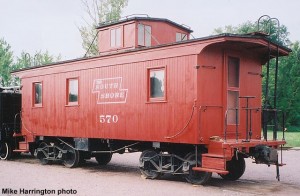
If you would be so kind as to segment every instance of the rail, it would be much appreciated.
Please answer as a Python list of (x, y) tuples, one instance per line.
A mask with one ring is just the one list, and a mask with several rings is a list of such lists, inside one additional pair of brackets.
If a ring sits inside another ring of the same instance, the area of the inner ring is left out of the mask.
[[(19, 121), (21, 121), (21, 112), (16, 114), (15, 113), (14, 120), (14, 132), (19, 133), (21, 130), (20, 124), (22, 123), (18, 122), (20, 123), (17, 123), (17, 117), (20, 116), (20, 120)], [(19, 125), (19, 128), (17, 128), (17, 125)]]
[[(285, 130), (286, 132), (285, 123), (286, 115), (283, 111), (275, 109), (267, 109), (257, 108), (246, 107), (242, 108), (230, 108), (225, 111), (224, 134), (224, 138), (225, 142), (226, 142), (228, 134), (228, 112), (231, 111), (235, 111), (235, 123), (232, 125), (235, 125), (235, 139), (237, 143), (239, 139), (239, 128), (240, 124), (239, 121), (239, 117), (240, 111), (244, 110), (246, 113), (246, 136), (244, 141), (243, 139), (243, 142), (247, 142), (251, 141), (252, 137), (252, 126), (253, 122), (252, 115), (253, 111), (258, 112), (258, 111), (262, 111), (263, 115), (262, 124), (264, 125), (263, 128), (263, 137), (265, 141), (268, 141), (268, 134), (267, 136), (268, 127), (272, 127), (273, 135), (273, 136), (272, 140), (276, 141), (277, 139), (277, 134), (280, 129), (278, 128), (280, 127), (278, 122), (282, 121), (281, 122), (282, 140), (285, 140)], [(277, 119), (280, 115), (277, 114), (281, 111), (281, 120)]]
[[(272, 109), (272, 108), (270, 109), (262, 109), (263, 115), (262, 124), (263, 122), (263, 134), (264, 140), (268, 141), (268, 137), (267, 133), (268, 131), (268, 127), (272, 127), (273, 136), (272, 140), (277, 140), (278, 136), (277, 133), (280, 129), (281, 126), (282, 135), (282, 140), (285, 140), (285, 130), (286, 132), (285, 124), (286, 114), (284, 111), (276, 109)], [(281, 115), (281, 120), (279, 118), (280, 118)], [(280, 124), (280, 120), (281, 122), (281, 125)]]
[[(34, 136), (34, 132), (33, 131), (29, 131), (26, 127), (22, 120), (22, 112), (21, 110), (19, 114), (20, 116), (20, 123), (22, 126), (21, 125), (21, 129), (23, 125), (24, 129), (24, 130), (33, 136)], [(17, 115), (18, 114), (16, 114), (15, 119)]]
[(239, 131), (240, 121), (239, 117), (240, 111), (245, 110), (246, 112), (246, 129), (245, 127), (246, 132), (245, 134), (246, 136), (244, 142), (248, 142), (251, 141), (252, 137), (252, 131), (253, 133), (252, 124), (252, 112), (255, 111), (257, 112), (262, 109), (258, 108), (255, 108), (246, 107), (242, 108), (230, 108), (225, 111), (224, 130), (224, 139), (226, 143), (228, 132), (228, 112), (231, 111), (235, 111), (235, 119), (234, 123), (231, 124), (235, 126), (235, 138), (237, 143), (239, 139)]

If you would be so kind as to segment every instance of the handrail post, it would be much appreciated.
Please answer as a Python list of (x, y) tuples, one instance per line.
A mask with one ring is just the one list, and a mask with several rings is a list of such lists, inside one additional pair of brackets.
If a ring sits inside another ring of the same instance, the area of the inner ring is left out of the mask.
[(236, 142), (238, 142), (238, 108), (235, 108), (236, 114), (236, 120), (235, 118), (236, 122)]
[(252, 135), (252, 111), (250, 108), (250, 124), (249, 135), (251, 141)]
[(224, 124), (225, 122), (224, 133), (224, 137), (226, 143), (227, 137), (227, 122), (228, 110), (226, 110), (225, 115), (225, 120)]
[[(252, 112), (250, 107), (249, 109), (249, 99), (254, 98), (256, 97), (254, 96), (241, 96), (238, 98), (242, 99), (246, 99), (246, 108), (245, 106), (246, 114), (246, 132), (245, 141), (249, 142), (251, 140), (252, 130)], [(249, 117), (249, 112), (250, 114), (250, 120)], [(249, 123), (250, 121), (250, 125), (249, 127)], [(250, 139), (249, 141), (249, 137), (250, 135)]]
[(248, 118), (249, 113), (248, 115), (249, 111), (248, 110), (249, 106), (248, 108), (249, 104), (249, 100), (247, 96), (246, 101), (246, 141), (248, 141), (248, 133), (249, 135), (248, 130), (248, 124), (249, 124), (248, 120), (249, 116)]

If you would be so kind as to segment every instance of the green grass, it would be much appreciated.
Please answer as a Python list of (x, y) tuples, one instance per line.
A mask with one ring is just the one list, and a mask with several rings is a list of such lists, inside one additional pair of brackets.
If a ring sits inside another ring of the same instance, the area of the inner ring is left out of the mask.
[[(289, 131), (285, 132), (285, 139), (287, 143), (285, 146), (286, 147), (300, 147), (300, 132), (287, 132)], [(272, 131), (268, 131), (268, 140), (271, 140), (273, 137), (273, 133)], [(282, 131), (279, 131), (277, 134), (277, 139), (280, 140), (282, 139)]]

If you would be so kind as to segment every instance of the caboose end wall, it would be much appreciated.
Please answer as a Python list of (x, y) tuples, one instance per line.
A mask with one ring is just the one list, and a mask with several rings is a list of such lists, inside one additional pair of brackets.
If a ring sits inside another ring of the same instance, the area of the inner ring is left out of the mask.
[[(248, 127), (246, 127), (246, 97), (250, 97), (248, 108), (251, 108), (251, 123), (252, 139), (261, 139), (261, 97), (262, 87), (261, 83), (262, 79), (261, 75), (262, 65), (261, 55), (255, 50), (247, 50), (245, 46), (241, 43), (237, 45), (232, 45), (221, 43), (217, 43), (209, 46), (204, 49), (199, 56), (198, 83), (198, 93), (200, 109), (199, 110), (199, 130), (200, 140), (207, 142), (213, 136), (225, 139), (225, 128), (226, 130), (226, 139), (235, 139), (237, 134), (239, 138), (246, 138), (246, 129), (250, 129), (249, 115), (248, 118)], [(235, 132), (238, 124), (238, 134)], [(237, 116), (235, 109), (238, 109)]]

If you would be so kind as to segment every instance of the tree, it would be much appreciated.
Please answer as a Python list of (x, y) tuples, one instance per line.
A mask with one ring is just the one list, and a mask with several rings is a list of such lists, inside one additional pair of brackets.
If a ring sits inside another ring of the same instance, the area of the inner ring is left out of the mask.
[(298, 41), (291, 45), (292, 53), (287, 57), (281, 59), (279, 69), (278, 82), (278, 86), (279, 86), (277, 95), (278, 99), (278, 105), (282, 110), (286, 111), (287, 117), (286, 122), (287, 126), (293, 126), (300, 127), (300, 101), (299, 103), (300, 97), (300, 45)]
[(20, 57), (17, 57), (16, 63), (13, 64), (12, 69), (14, 70), (26, 68), (41, 65), (48, 64), (56, 62), (60, 60), (61, 58), (60, 56), (54, 57), (56, 56), (50, 55), (48, 51), (44, 52), (44, 53), (40, 51), (35, 53), (34, 55), (30, 55), (30, 54), (23, 51)]
[(13, 53), (9, 44), (2, 38), (1, 40), (0, 38), (0, 78), (1, 80), (0, 85), (3, 86), (7, 86), (10, 84), (10, 80), (11, 78), (10, 73), (12, 65), (13, 59)]
[(258, 29), (258, 25), (257, 22), (254, 22), (248, 21), (237, 26), (227, 25), (225, 27), (221, 27), (214, 29), (213, 34), (229, 33), (236, 34), (245, 34), (260, 31), (262, 31), (269, 34), (269, 38), (273, 41), (286, 46), (291, 44), (290, 40), (288, 39), (289, 31), (288, 33), (287, 28), (285, 25), (281, 25), (278, 27), (277, 21), (273, 21), (268, 22), (268, 20), (262, 20), (260, 23), (260, 29)]
[(85, 8), (85, 10), (89, 17), (89, 21), (85, 21), (87, 25), (87, 26), (78, 27), (83, 41), (82, 45), (85, 50), (87, 51), (87, 55), (92, 55), (90, 56), (98, 55), (98, 48), (97, 43), (98, 45), (97, 38), (97, 33), (96, 28), (99, 24), (99, 23), (111, 21), (116, 21), (120, 19), (121, 17), (121, 13), (123, 8), (127, 6), (128, 2), (128, 0), (92, 0), (91, 4), (90, 1), (86, 0), (82, 0), (82, 2)]
[[(12, 63), (11, 70), (9, 71), (16, 70), (32, 67), (42, 65), (53, 63), (58, 61), (62, 58), (60, 56), (54, 57), (56, 56), (50, 55), (48, 51), (44, 52), (44, 53), (40, 51), (31, 56), (30, 54), (23, 51), (20, 56), (19, 58), (18, 56), (15, 63)], [(12, 77), (10, 81), (10, 86), (15, 86), (20, 85), (20, 80), (17, 78)]]

